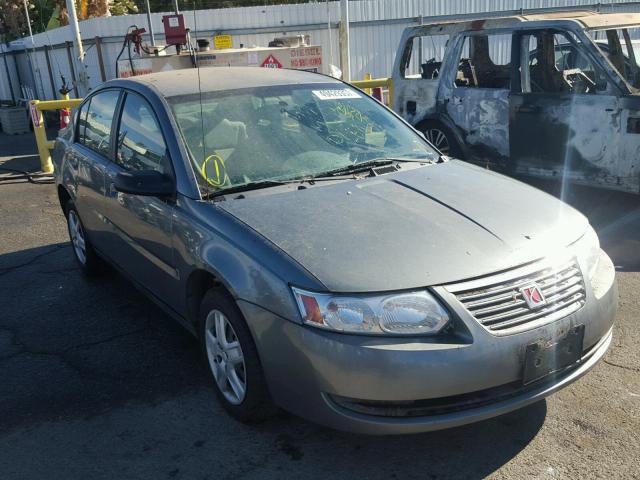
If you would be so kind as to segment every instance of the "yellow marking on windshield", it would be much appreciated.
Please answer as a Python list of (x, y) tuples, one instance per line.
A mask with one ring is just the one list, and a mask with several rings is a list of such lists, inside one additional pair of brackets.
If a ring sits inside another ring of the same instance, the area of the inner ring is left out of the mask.
[[(225, 186), (229, 184), (229, 179), (226, 173), (226, 168), (224, 160), (220, 155), (214, 153), (205, 159), (201, 167), (201, 174), (210, 185), (216, 187)], [(207, 171), (207, 167), (210, 162), (212, 162), (215, 169), (215, 177), (210, 177)]]

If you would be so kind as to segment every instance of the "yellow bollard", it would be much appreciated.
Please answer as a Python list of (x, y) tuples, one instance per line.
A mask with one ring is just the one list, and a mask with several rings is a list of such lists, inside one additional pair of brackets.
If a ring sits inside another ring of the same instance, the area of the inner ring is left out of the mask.
[(45, 173), (53, 173), (54, 169), (50, 154), (49, 143), (46, 136), (46, 133), (42, 111), (38, 107), (39, 100), (31, 100), (30, 105), (32, 122), (33, 124), (37, 147), (40, 158), (41, 170)]
[(54, 149), (55, 141), (49, 141), (46, 136), (46, 133), (42, 111), (47, 110), (59, 110), (65, 108), (73, 109), (79, 106), (83, 99), (70, 99), (67, 94), (63, 94), (63, 99), (59, 100), (46, 101), (32, 100), (30, 103), (30, 111), (41, 165), (42, 172), (47, 173), (52, 173), (54, 169), (50, 154), (50, 150)]
[[(372, 77), (370, 73), (366, 73), (365, 76), (364, 80), (367, 81), (372, 80)], [(372, 94), (372, 89), (370, 88), (366, 88), (364, 89), (367, 94), (371, 96)]]

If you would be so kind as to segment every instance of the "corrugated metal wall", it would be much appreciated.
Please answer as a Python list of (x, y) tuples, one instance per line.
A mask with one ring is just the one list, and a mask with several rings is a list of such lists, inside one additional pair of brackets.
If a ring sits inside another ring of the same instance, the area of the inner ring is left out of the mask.
[[(352, 78), (363, 78), (366, 72), (376, 77), (389, 76), (403, 28), (419, 23), (421, 16), (426, 23), (431, 16), (476, 13), (557, 6), (594, 5), (594, 0), (363, 0), (350, 2)], [(265, 45), (275, 36), (283, 34), (310, 34), (313, 43), (323, 45), (326, 63), (339, 64), (338, 33), (336, 28), (328, 29), (327, 24), (339, 22), (339, 2), (320, 2), (306, 4), (207, 10), (197, 11), (197, 18), (190, 11), (184, 11), (187, 26), (193, 31), (198, 30), (202, 36), (217, 32), (233, 32), (235, 46)], [(115, 62), (126, 30), (132, 23), (147, 28), (146, 15), (140, 14), (87, 20), (80, 23), (82, 37), (87, 43), (86, 63), (91, 86), (97, 86), (101, 80), (96, 48), (92, 43), (96, 35), (103, 38), (102, 50), (107, 79), (115, 77)], [(57, 94), (52, 88), (44, 52), (37, 51), (31, 54), (36, 71), (35, 79), (31, 72), (28, 56), (22, 53), (9, 57), (14, 89), (20, 84), (31, 85), (39, 98), (56, 98)], [(48, 52), (57, 90), (61, 73), (69, 80), (72, 78), (66, 48), (61, 46)], [(68, 26), (34, 36), (35, 47), (62, 44), (74, 38)], [(2, 61), (0, 65), (0, 93), (4, 99), (10, 97), (7, 75)], [(162, 34), (161, 12), (151, 15), (157, 39), (161, 44)], [(12, 47), (19, 50), (31, 45), (29, 38), (13, 43)], [(615, 2), (616, 10), (626, 10), (624, 2)]]

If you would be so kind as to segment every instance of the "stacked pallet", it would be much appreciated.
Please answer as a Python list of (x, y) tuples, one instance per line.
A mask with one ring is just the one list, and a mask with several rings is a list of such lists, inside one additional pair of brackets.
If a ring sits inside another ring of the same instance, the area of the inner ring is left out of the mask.
[(28, 133), (30, 131), (29, 122), (30, 120), (24, 107), (14, 107), (12, 108), (0, 108), (0, 126), (5, 133), (13, 135), (16, 134)]

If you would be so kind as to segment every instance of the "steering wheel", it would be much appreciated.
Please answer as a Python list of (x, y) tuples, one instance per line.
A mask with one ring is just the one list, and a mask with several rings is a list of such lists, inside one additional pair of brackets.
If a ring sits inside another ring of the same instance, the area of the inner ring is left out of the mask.
[(562, 72), (564, 80), (570, 87), (570, 91), (574, 93), (590, 93), (595, 91), (596, 82), (594, 81), (580, 69), (576, 67), (576, 69), (565, 70)]
[(310, 150), (290, 157), (281, 164), (282, 173), (297, 173), (321, 171), (326, 171), (341, 167), (345, 165), (345, 156), (326, 151), (320, 151)]

